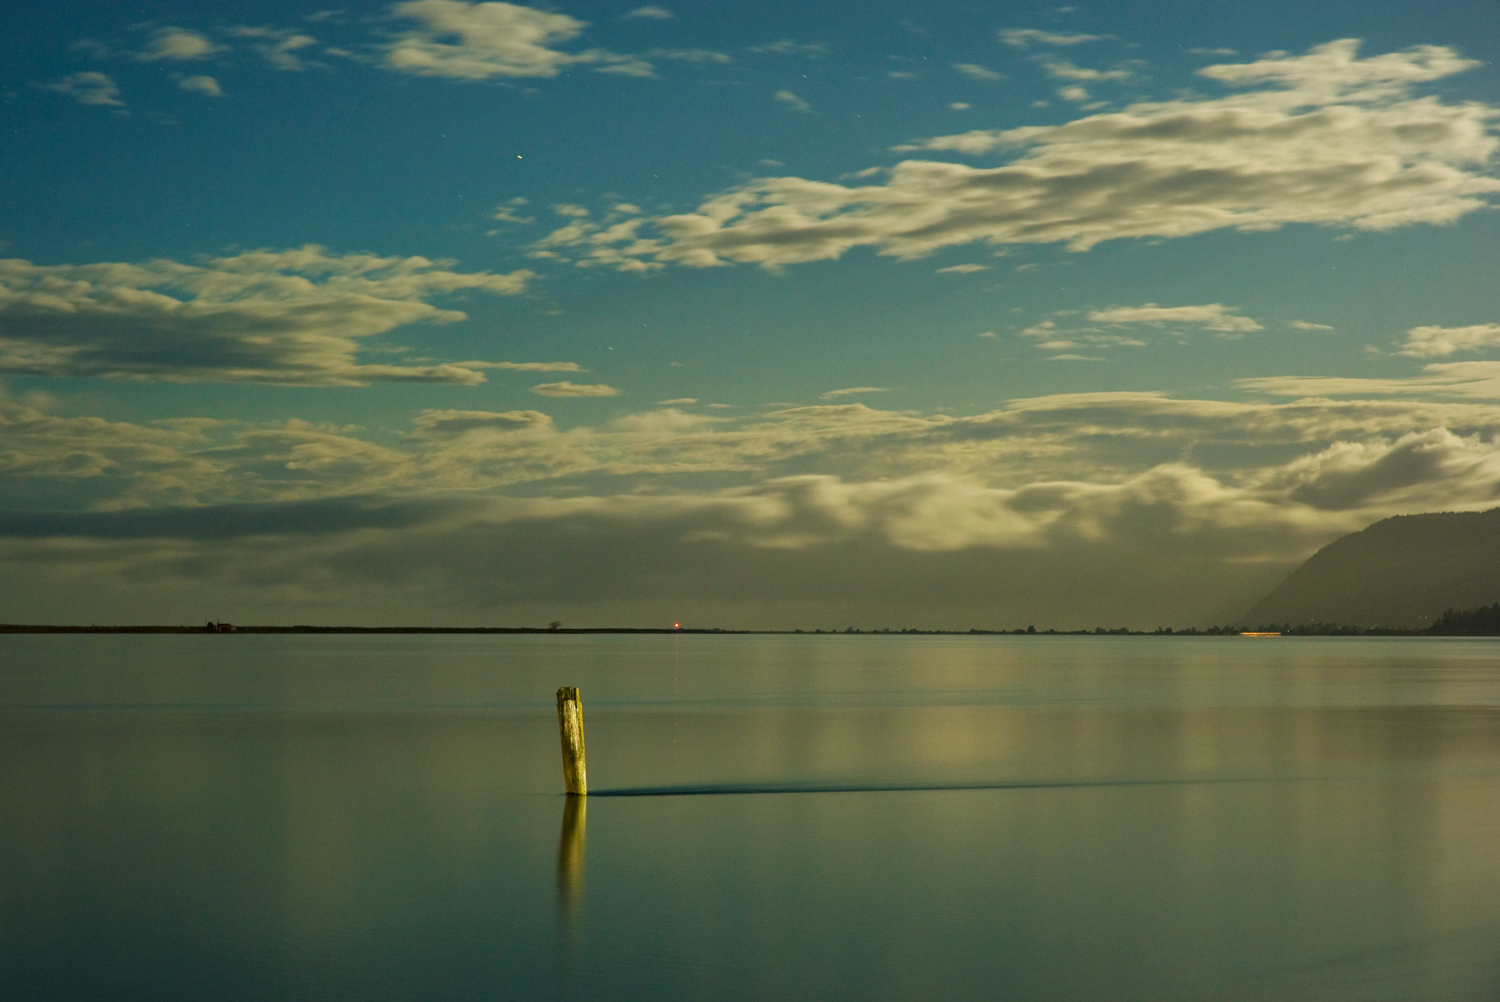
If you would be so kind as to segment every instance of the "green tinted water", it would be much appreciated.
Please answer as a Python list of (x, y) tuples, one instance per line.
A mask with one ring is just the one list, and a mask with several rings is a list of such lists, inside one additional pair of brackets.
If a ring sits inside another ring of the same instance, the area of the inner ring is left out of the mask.
[[(1500, 994), (1500, 644), (1488, 640), (1159, 638), (594, 636), (6, 636), (0, 639), (0, 991), (5, 999), (1236, 999), (1491, 999)], [(591, 791), (648, 796), (591, 796), (581, 817), (566, 814), (552, 693), (566, 683), (584, 692)]]

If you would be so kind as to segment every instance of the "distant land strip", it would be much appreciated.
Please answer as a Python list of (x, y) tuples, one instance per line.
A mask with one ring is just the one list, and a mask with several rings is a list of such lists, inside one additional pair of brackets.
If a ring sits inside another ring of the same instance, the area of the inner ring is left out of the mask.
[(471, 627), (264, 625), (235, 625), (225, 622), (210, 622), (203, 625), (94, 625), (0, 624), (0, 633), (121, 634), (190, 634), (213, 633), (274, 634), (571, 634), (801, 635), (958, 636), (974, 635), (1049, 636), (1238, 636), (1269, 637), (1318, 636), (1500, 636), (1500, 601), (1492, 605), (1469, 610), (1448, 610), (1430, 626), (1421, 629), (1339, 625), (1330, 623), (1231, 625), (1176, 630), (1167, 627), (1145, 630), (1095, 628), (1067, 631), (1034, 628), (948, 630), (898, 629), (770, 630), (670, 627), (610, 627), (576, 628), (553, 625), (541, 627)]

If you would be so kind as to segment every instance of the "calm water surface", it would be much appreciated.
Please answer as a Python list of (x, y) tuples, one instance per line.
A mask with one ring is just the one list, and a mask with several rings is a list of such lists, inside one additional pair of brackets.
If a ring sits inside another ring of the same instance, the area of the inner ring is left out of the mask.
[[(929, 999), (1124, 1000), (1500, 1000), (1500, 643), (1492, 640), (822, 636), (36, 636), (0, 635), (0, 997), (8, 1000)], [(564, 683), (583, 689), (592, 792), (584, 806), (563, 797), (553, 694)]]

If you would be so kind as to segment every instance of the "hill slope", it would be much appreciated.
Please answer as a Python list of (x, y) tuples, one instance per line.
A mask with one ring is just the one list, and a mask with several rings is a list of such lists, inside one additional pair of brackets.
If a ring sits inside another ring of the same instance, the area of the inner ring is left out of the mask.
[(1500, 601), (1500, 512), (1500, 508), (1483, 512), (1441, 513), (1391, 517), (1324, 546), (1246, 614), (1245, 622), (1256, 624), (1321, 622), (1348, 625), (1422, 628), (1432, 624), (1447, 608), (1470, 609)]

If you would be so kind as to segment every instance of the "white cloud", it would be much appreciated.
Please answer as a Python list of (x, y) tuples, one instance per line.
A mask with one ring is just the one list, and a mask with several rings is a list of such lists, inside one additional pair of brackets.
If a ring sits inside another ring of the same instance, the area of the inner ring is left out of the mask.
[(1056, 92), (1062, 99), (1077, 103), (1081, 103), (1090, 100), (1090, 94), (1087, 89), (1079, 85), (1072, 85), (1060, 88)]
[(201, 94), (211, 97), (223, 96), (223, 91), (216, 79), (210, 76), (202, 75), (195, 75), (182, 78), (177, 82), (179, 87), (184, 90)]
[(605, 384), (575, 384), (569, 381), (540, 384), (531, 387), (531, 392), (540, 396), (566, 398), (617, 397), (621, 391)]
[(1295, 329), (1310, 331), (1333, 331), (1335, 328), (1329, 325), (1315, 323), (1299, 320), (1294, 320), (1289, 322), (1289, 326)]
[(1004, 43), (1017, 48), (1028, 48), (1034, 45), (1069, 46), (1092, 41), (1107, 39), (1112, 36), (1100, 35), (1056, 33), (1033, 29), (1006, 29), (999, 32), (999, 37)]
[(1500, 324), (1482, 324), (1462, 327), (1421, 326), (1410, 329), (1407, 333), (1407, 338), (1398, 354), (1421, 358), (1436, 357), (1500, 346)]
[(1235, 86), (1273, 85), (1309, 104), (1362, 103), (1407, 99), (1412, 84), (1433, 81), (1480, 66), (1479, 61), (1462, 58), (1447, 46), (1419, 45), (1406, 50), (1362, 58), (1358, 57), (1359, 40), (1345, 39), (1314, 47), (1307, 55), (1297, 56), (1281, 53), (1248, 63), (1214, 65), (1199, 70), (1198, 75)]
[(658, 6), (648, 6), (637, 7), (623, 16), (627, 19), (667, 20), (675, 16), (669, 9)]
[[(1057, 554), (1074, 545), (1121, 545), (1149, 564), (1172, 552), (1202, 552), (1250, 562), (1300, 558), (1327, 539), (1386, 515), (1440, 508), (1491, 507), (1500, 488), (1500, 406), (1468, 403), (1309, 399), (1273, 404), (1171, 399), (1156, 393), (1068, 394), (1011, 401), (1001, 410), (969, 416), (882, 411), (851, 403), (795, 407), (737, 418), (683, 413), (675, 400), (595, 426), (560, 428), (541, 411), (427, 410), (413, 417), (411, 433), (382, 444), (355, 430), (293, 420), (260, 426), (192, 418), (146, 425), (50, 414), (0, 397), (0, 511), (143, 507), (165, 534), (193, 534), (191, 510), (161, 506), (304, 501), (350, 497), (417, 499), (563, 480), (594, 495), (584, 500), (490, 498), (475, 503), (525, 509), (528, 529), (573, 511), (612, 511), (665, 526), (671, 539), (718, 540), (752, 548), (803, 551), (858, 542), (906, 552), (1025, 549)], [(266, 514), (257, 532), (298, 532), (294, 519)], [(720, 491), (703, 487), (715, 473), (742, 485)], [(712, 512), (744, 512), (726, 521)]]
[(670, 407), (673, 406), (684, 406), (693, 405), (699, 403), (698, 398), (684, 397), (658, 401), (658, 406)]
[(295, 250), (250, 252), (188, 264), (160, 259), (137, 264), (111, 263), (42, 266), (23, 260), (0, 261), (0, 373), (177, 381), (240, 381), (314, 385), (360, 385), (377, 379), (478, 384), (484, 378), (476, 368), (459, 365), (370, 364), (357, 362), (358, 340), (414, 322), (449, 323), (466, 319), (462, 312), (433, 306), (427, 299), (467, 289), (507, 295), (523, 292), (533, 273), (460, 273), (425, 258), (378, 257), (366, 254), (331, 255), (317, 246)]
[(950, 102), (947, 107), (951, 110), (958, 111), (967, 110), (971, 108), (971, 104), (964, 102)]
[(419, 22), (421, 26), (400, 35), (384, 49), (384, 65), (400, 72), (465, 80), (489, 80), (499, 78), (550, 78), (572, 65), (589, 64), (600, 72), (637, 76), (652, 76), (652, 65), (636, 56), (622, 55), (598, 49), (575, 53), (562, 52), (555, 47), (575, 39), (588, 24), (566, 15), (503, 2), (468, 3), (461, 0), (412, 0), (394, 5), (391, 12), (398, 17)]
[(123, 106), (119, 88), (109, 76), (99, 72), (87, 71), (71, 74), (56, 81), (38, 85), (44, 89), (70, 96), (80, 104), (100, 106)]
[(979, 64), (967, 63), (954, 63), (952, 68), (970, 79), (985, 81), (994, 81), (1006, 79), (1005, 75), (989, 69)]
[(1262, 330), (1263, 326), (1250, 318), (1235, 314), (1234, 309), (1217, 303), (1198, 306), (1162, 307), (1151, 302), (1139, 307), (1114, 307), (1104, 310), (1091, 311), (1087, 316), (1090, 321), (1112, 324), (1189, 325), (1223, 333), (1242, 333)]
[(1248, 89), (1221, 96), (1136, 104), (1114, 113), (1090, 115), (1065, 124), (937, 137), (903, 148), (976, 154), (1005, 150), (1012, 158), (993, 169), (912, 158), (887, 170), (882, 183), (845, 185), (793, 177), (765, 177), (714, 196), (691, 212), (636, 222), (605, 240), (597, 230), (553, 234), (547, 249), (572, 247), (597, 264), (636, 270), (673, 262), (697, 268), (747, 262), (772, 269), (802, 262), (833, 259), (860, 245), (904, 260), (976, 241), (992, 245), (1060, 242), (1082, 252), (1105, 240), (1180, 237), (1222, 229), (1264, 231), (1298, 223), (1369, 230), (1449, 223), (1494, 203), (1500, 181), (1486, 172), (1500, 143), (1490, 126), (1500, 109), (1475, 101), (1453, 104), (1411, 94), (1410, 86), (1474, 66), (1448, 50), (1429, 46), (1357, 60), (1354, 41), (1318, 45), (1306, 56), (1202, 69), (1205, 78)]
[[(87, 512), (0, 513), (0, 560), (29, 573), (4, 577), (7, 609), (47, 592), (58, 605), (92, 619), (100, 594), (143, 594), (175, 600), (232, 594), (244, 601), (283, 603), (281, 616), (356, 615), (408, 622), (439, 609), (491, 610), (539, 601), (547, 611), (601, 601), (720, 602), (764, 616), (780, 602), (787, 617), (737, 625), (807, 627), (809, 615), (830, 600), (899, 617), (924, 616), (949, 627), (1040, 625), (1206, 623), (1237, 615), (1319, 545), (1391, 513), (1490, 506), (1500, 481), (1497, 449), (1479, 439), (1438, 430), (1381, 441), (1337, 443), (1238, 482), (1183, 462), (1164, 462), (1124, 475), (1038, 479), (1000, 487), (969, 476), (934, 474), (865, 478), (802, 474), (766, 478), (744, 487), (656, 492), (595, 492), (576, 497), (313, 497), (270, 503)], [(391, 469), (401, 456), (304, 423), (245, 437), (233, 460), (281, 470), (281, 486), (331, 477), (348, 468)], [(453, 456), (481, 457), (562, 436), (537, 412), (432, 411), (419, 417), (420, 443)], [(619, 573), (599, 575), (601, 553)], [(140, 437), (140, 430), (116, 428), (117, 437)], [(181, 444), (158, 434), (163, 450)]]
[(1477, 436), (1463, 437), (1441, 428), (1405, 434), (1393, 441), (1339, 442), (1315, 454), (1301, 457), (1279, 468), (1265, 471), (1254, 481), (1257, 488), (1282, 493), (1289, 501), (1324, 510), (1348, 510), (1382, 505), (1404, 510), (1429, 510), (1471, 506), (1488, 492), (1492, 497), (1500, 486), (1500, 449)]
[(942, 274), (967, 274), (987, 270), (989, 266), (970, 263), (955, 265), (937, 269), (935, 273)]
[(215, 44), (199, 32), (173, 27), (164, 27), (154, 31), (146, 48), (134, 58), (143, 61), (170, 60), (175, 61), (190, 61), (204, 58), (222, 51), (225, 47)]
[[(423, 28), (406, 33), (386, 49), (385, 63), (394, 69), (415, 74), (478, 80), (496, 77), (553, 77), (574, 58), (552, 47), (578, 36), (586, 24), (568, 16), (507, 3), (466, 3), (459, 0), (416, 0), (395, 5), (391, 10), (399, 16), (423, 22)], [(444, 42), (443, 38), (457, 38), (458, 42)]]
[(791, 91), (782, 89), (776, 92), (773, 96), (774, 100), (798, 112), (812, 112), (812, 107), (806, 101)]

